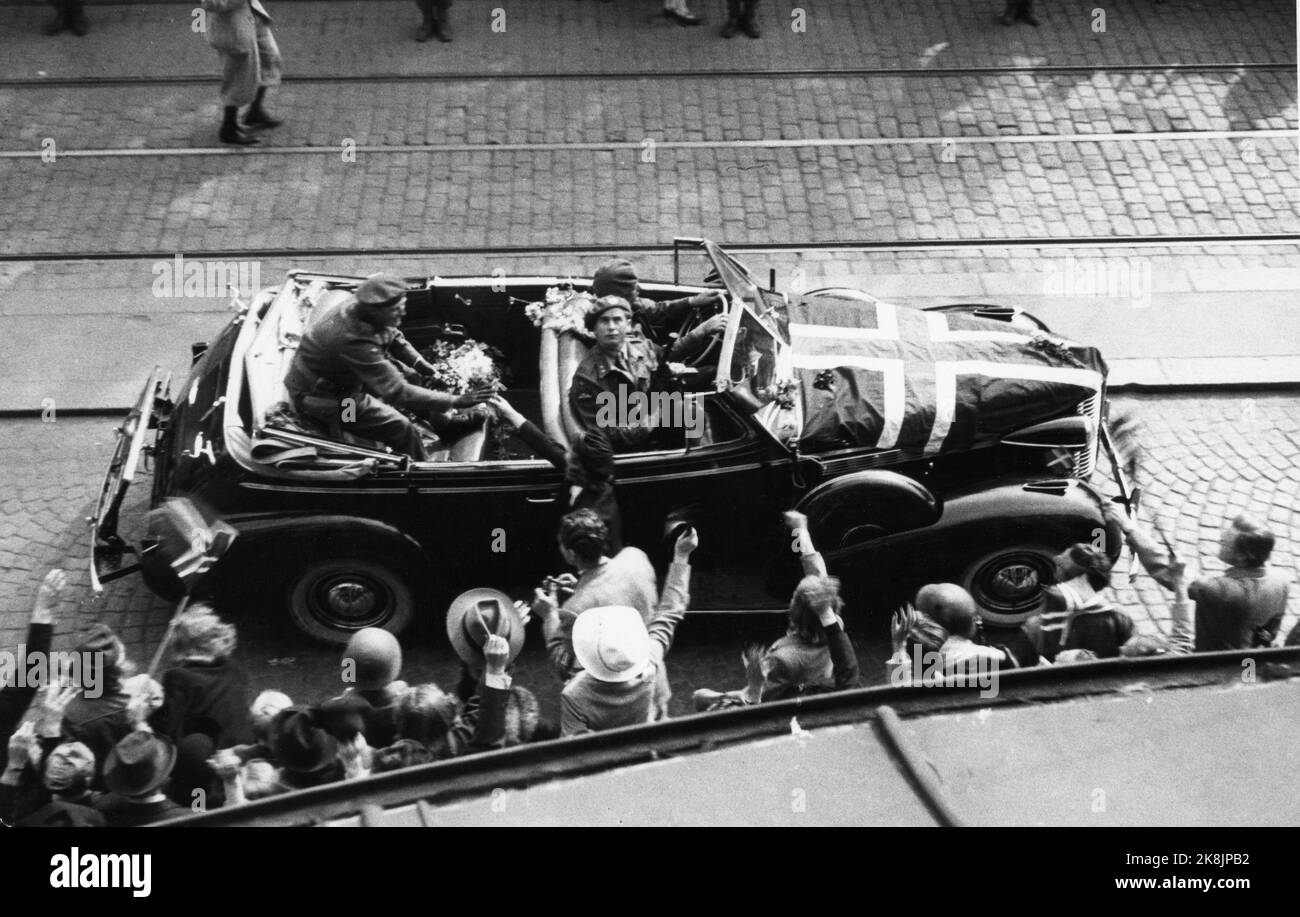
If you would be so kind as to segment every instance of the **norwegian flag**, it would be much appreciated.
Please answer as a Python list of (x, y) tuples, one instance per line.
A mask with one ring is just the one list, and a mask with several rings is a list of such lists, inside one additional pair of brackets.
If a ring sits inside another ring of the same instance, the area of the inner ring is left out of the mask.
[(803, 417), (802, 450), (815, 452), (851, 445), (932, 453), (964, 449), (988, 442), (1027, 425), (1076, 410), (1079, 404), (1101, 392), (1107, 370), (1099, 352), (1039, 333), (1028, 334), (1004, 322), (967, 315), (927, 312), (847, 295), (823, 294), (791, 304), (789, 327), (793, 365), (801, 384)]

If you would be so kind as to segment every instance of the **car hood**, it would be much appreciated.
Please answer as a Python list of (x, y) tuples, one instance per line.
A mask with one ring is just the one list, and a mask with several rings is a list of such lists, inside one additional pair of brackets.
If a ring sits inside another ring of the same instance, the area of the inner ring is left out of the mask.
[(1071, 413), (1103, 390), (1107, 369), (1098, 351), (1043, 332), (1029, 332), (1000, 321), (907, 308), (848, 293), (809, 295), (791, 304), (789, 330), (792, 369), (797, 383), (796, 406), (800, 416), (800, 449), (808, 453), (855, 446), (877, 449), (898, 448), (930, 454), (967, 449), (992, 441), (1036, 421)]

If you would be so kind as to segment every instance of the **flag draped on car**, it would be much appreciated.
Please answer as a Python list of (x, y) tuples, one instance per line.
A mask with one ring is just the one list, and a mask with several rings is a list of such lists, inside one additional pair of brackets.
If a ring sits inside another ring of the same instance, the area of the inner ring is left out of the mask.
[(801, 383), (803, 424), (800, 447), (807, 452), (850, 446), (920, 450), (927, 454), (970, 448), (1030, 424), (1076, 410), (1081, 403), (1101, 392), (1107, 368), (1098, 352), (1041, 332), (1029, 332), (1005, 322), (962, 314), (929, 312), (833, 293), (806, 298), (790, 306), (790, 336), (794, 369)]

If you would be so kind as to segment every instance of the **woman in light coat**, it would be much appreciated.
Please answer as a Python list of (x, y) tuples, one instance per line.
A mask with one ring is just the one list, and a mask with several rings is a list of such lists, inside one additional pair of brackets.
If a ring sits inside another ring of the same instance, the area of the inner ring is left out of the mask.
[(201, 0), (206, 17), (204, 30), (209, 44), (218, 52), (223, 66), (221, 93), (224, 115), (219, 137), (222, 142), (240, 145), (255, 145), (259, 141), (242, 130), (237, 118), (238, 108), (244, 105), (250, 106), (243, 120), (243, 125), (252, 128), (272, 128), (281, 124), (264, 110), (263, 101), (267, 87), (279, 85), (281, 79), (282, 59), (270, 27), (271, 18), (259, 0)]

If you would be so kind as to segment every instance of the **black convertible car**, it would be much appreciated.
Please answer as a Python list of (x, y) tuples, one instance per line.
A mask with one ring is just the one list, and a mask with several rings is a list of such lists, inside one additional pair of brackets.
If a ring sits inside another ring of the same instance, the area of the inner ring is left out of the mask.
[[(1095, 350), (1056, 338), (1031, 316), (1003, 306), (957, 305), (923, 311), (887, 304), (855, 289), (818, 290), (791, 298), (762, 286), (739, 262), (708, 240), (677, 240), (673, 283), (642, 283), (642, 295), (660, 301), (722, 286), (728, 324), (704, 356), (713, 384), (685, 393), (703, 422), (680, 448), (617, 456), (617, 490), (624, 517), (624, 539), (666, 564), (672, 525), (690, 520), (702, 533), (692, 584), (692, 612), (768, 611), (784, 607), (798, 566), (780, 514), (794, 506), (808, 514), (814, 539), (856, 603), (889, 606), (926, 582), (949, 580), (966, 584), (992, 622), (1018, 622), (1036, 609), (1052, 555), (1074, 541), (1098, 542), (1117, 554), (1121, 539), (1105, 530), (1102, 495), (1089, 484), (1105, 433), (1105, 364)], [(127, 546), (117, 532), (122, 497), (142, 462), (153, 468), (153, 505), (184, 495), (239, 534), (201, 586), (218, 595), (250, 589), (283, 605), (306, 633), (338, 643), (363, 626), (401, 630), (417, 612), (435, 615), (461, 589), (490, 584), (523, 594), (545, 574), (562, 570), (554, 535), (567, 496), (561, 472), (513, 438), (486, 428), (418, 463), (378, 445), (285, 420), (283, 378), (303, 331), (324, 308), (353, 291), (361, 278), (292, 271), (280, 286), (260, 291), (210, 344), (197, 344), (190, 376), (174, 391), (156, 370), (124, 426), (93, 517), (95, 583), (120, 571), (123, 552), (138, 553), (150, 586), (163, 593), (176, 585), (154, 531), (138, 546)], [(576, 332), (536, 324), (528, 306), (555, 287), (584, 291), (591, 281), (556, 277), (436, 278), (411, 280), (403, 332), (417, 348), (470, 338), (494, 348), (513, 404), (564, 446), (583, 431), (567, 407), (567, 385), (589, 344)], [(686, 258), (701, 259), (700, 284), (680, 282)], [(689, 315), (678, 333), (710, 317)]]

